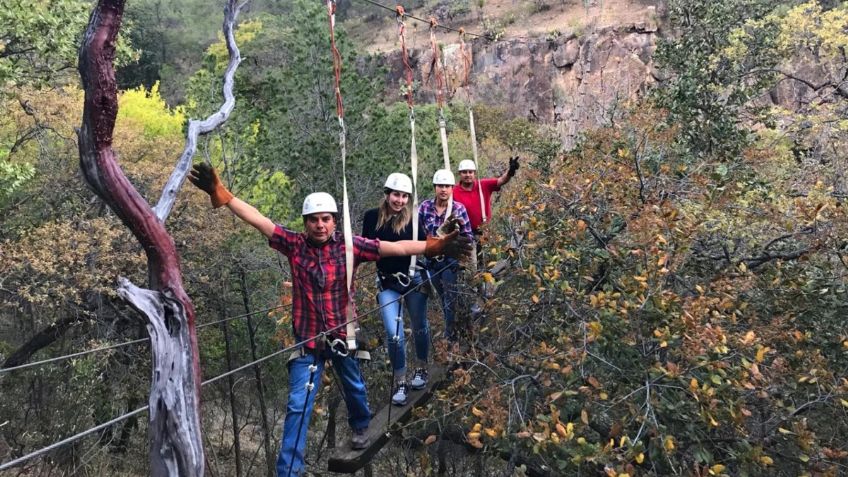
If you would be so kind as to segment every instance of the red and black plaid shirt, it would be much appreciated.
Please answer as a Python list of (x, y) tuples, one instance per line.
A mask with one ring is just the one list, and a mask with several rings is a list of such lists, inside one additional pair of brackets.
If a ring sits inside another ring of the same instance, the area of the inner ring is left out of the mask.
[[(292, 276), (292, 321), (294, 334), (298, 341), (312, 337), (323, 331), (339, 326), (346, 321), (346, 307), (349, 303), (346, 281), (344, 240), (340, 232), (334, 233), (328, 242), (320, 246), (309, 245), (305, 233), (298, 233), (277, 225), (272, 236), (269, 240), (269, 245), (287, 257), (290, 265)], [(354, 269), (362, 262), (379, 260), (379, 240), (371, 240), (358, 236), (354, 236)], [(344, 326), (332, 332), (333, 337), (346, 338), (346, 330)], [(313, 350), (317, 343), (313, 340), (305, 346)]]

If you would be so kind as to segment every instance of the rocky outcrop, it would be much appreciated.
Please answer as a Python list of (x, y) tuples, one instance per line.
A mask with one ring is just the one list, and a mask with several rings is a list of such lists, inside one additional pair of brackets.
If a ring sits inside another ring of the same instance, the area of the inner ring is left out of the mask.
[[(560, 34), (554, 38), (512, 39), (492, 43), (479, 39), (465, 45), (465, 51), (472, 59), (467, 83), (461, 47), (458, 43), (443, 45), (442, 52), (449, 97), (454, 101), (468, 101), (502, 107), (515, 115), (555, 126), (560, 133), (566, 147), (571, 147), (580, 131), (608, 122), (612, 111), (621, 103), (635, 97), (656, 81), (659, 75), (652, 60), (657, 38), (657, 27), (652, 21), (606, 28), (585, 33), (573, 32)], [(411, 51), (411, 60), (419, 86), (417, 93), (417, 102), (434, 102), (431, 68), (432, 51)], [(383, 64), (387, 69), (387, 83), (394, 98), (403, 80), (403, 70), (399, 51), (383, 57)]]

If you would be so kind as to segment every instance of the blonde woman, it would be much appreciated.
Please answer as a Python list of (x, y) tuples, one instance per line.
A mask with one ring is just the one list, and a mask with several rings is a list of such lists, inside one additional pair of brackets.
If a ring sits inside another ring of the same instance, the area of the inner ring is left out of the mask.
[[(429, 326), (426, 315), (427, 298), (420, 286), (423, 280), (418, 272), (408, 277), (410, 260), (406, 257), (385, 257), (377, 261), (379, 292), (377, 297), (388, 340), (388, 354), (393, 367), (395, 384), (392, 400), (393, 405), (406, 405), (409, 388), (420, 389), (427, 385), (427, 365), (430, 342)], [(412, 183), (409, 177), (400, 173), (393, 173), (387, 178), (384, 188), (385, 194), (378, 207), (364, 212), (362, 236), (371, 239), (392, 242), (412, 239), (412, 212), (409, 201), (412, 190)], [(415, 368), (412, 379), (407, 383), (402, 301), (405, 302), (412, 326), (415, 352)], [(425, 240), (424, 228), (419, 226), (419, 240)]]

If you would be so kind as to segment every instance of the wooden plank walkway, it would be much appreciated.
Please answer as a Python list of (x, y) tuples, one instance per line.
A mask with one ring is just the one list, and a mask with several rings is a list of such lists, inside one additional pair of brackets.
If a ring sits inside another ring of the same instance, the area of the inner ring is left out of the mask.
[[(361, 450), (350, 449), (349, 443), (336, 449), (334, 453), (328, 458), (328, 471), (340, 473), (354, 473), (365, 466), (388, 441), (387, 429), (391, 429), (398, 423), (406, 422), (411, 416), (413, 408), (422, 405), (427, 402), (432, 395), (434, 390), (444, 378), (445, 372), (445, 367), (434, 364), (429, 367), (428, 387), (418, 390), (410, 390), (407, 403), (403, 406), (396, 406), (390, 403), (385, 406), (372, 418), (367, 432), (369, 446)], [(392, 422), (388, 422), (390, 417)]]

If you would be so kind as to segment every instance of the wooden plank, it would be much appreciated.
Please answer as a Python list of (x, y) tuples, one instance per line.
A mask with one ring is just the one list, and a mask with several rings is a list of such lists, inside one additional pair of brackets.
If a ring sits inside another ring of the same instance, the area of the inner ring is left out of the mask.
[(340, 473), (354, 473), (365, 466), (390, 439), (385, 430), (393, 428), (396, 424), (405, 422), (411, 417), (413, 408), (422, 405), (427, 402), (440, 382), (444, 379), (445, 370), (443, 366), (432, 364), (429, 369), (428, 385), (421, 390), (409, 390), (407, 404), (403, 406), (396, 406), (390, 403), (385, 406), (373, 417), (367, 430), (368, 442), (368, 447), (361, 450), (352, 450), (348, 442), (334, 451), (328, 460), (328, 471)]

